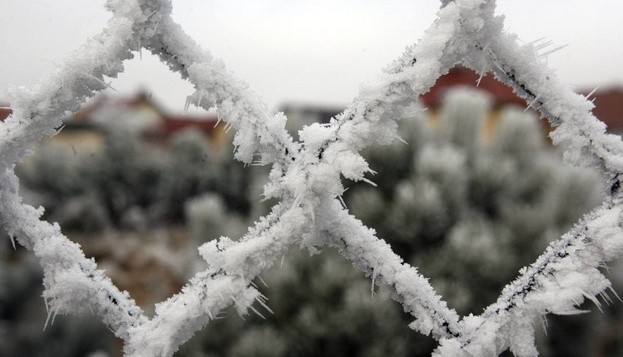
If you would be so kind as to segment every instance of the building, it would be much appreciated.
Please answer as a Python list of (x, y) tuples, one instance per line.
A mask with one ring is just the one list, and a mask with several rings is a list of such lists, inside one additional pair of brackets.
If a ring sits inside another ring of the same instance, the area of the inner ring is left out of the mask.
[(7, 103), (0, 102), (0, 121), (3, 121), (12, 114), (12, 109), (11, 109), (9, 104)]
[[(484, 125), (484, 138), (487, 140), (492, 137), (501, 115), (502, 109), (508, 106), (516, 106), (524, 108), (527, 106), (526, 102), (520, 97), (513, 92), (512, 88), (496, 79), (492, 73), (484, 73), (482, 76), (471, 69), (461, 66), (456, 66), (446, 74), (439, 77), (433, 86), (430, 91), (420, 96), (420, 102), (430, 111), (430, 119), (434, 126), (438, 119), (439, 109), (443, 102), (444, 97), (448, 90), (458, 87), (469, 87), (487, 93), (492, 101), (492, 110)], [(546, 119), (540, 119), (541, 124), (544, 128), (544, 136), (550, 129), (549, 124)]]
[[(87, 151), (97, 150), (103, 144), (104, 132), (116, 128), (138, 131), (147, 142), (158, 145), (166, 145), (171, 135), (178, 131), (193, 128), (200, 131), (210, 139), (211, 144), (215, 149), (221, 147), (229, 137), (225, 132), (223, 124), (219, 122), (215, 114), (207, 113), (202, 115), (176, 114), (169, 113), (158, 104), (144, 91), (128, 97), (113, 97), (101, 95), (81, 108), (73, 117), (69, 118), (59, 134), (51, 140), (71, 143), (74, 148)], [(508, 105), (515, 105), (523, 108), (527, 106), (526, 102), (514, 93), (511, 88), (496, 79), (490, 72), (482, 76), (468, 68), (457, 66), (438, 79), (430, 91), (420, 96), (421, 104), (430, 109), (432, 122), (436, 120), (437, 111), (447, 90), (456, 86), (467, 86), (489, 93), (493, 101), (493, 112), (486, 124), (485, 131), (490, 136), (499, 118), (500, 109)], [(589, 97), (596, 104), (593, 112), (598, 118), (607, 124), (609, 133), (623, 134), (623, 85), (596, 91)], [(287, 128), (294, 134), (304, 126), (315, 122), (326, 123), (333, 117), (343, 111), (344, 107), (297, 104), (290, 103), (279, 108), (288, 118)], [(0, 122), (12, 114), (9, 104), (0, 102)], [(550, 129), (546, 120), (541, 120), (546, 132)], [(591, 90), (579, 90), (580, 94), (589, 95)]]
[(460, 66), (453, 68), (446, 74), (438, 78), (434, 86), (426, 93), (420, 96), (420, 100), (425, 107), (435, 110), (441, 105), (443, 98), (448, 89), (458, 86), (471, 87), (478, 89), (487, 93), (492, 97), (494, 108), (497, 109), (507, 105), (515, 105), (525, 107), (526, 103), (523, 99), (516, 95), (510, 87), (499, 81), (490, 73), (483, 74), (482, 79), (479, 74), (470, 69)]
[(595, 91), (595, 93), (591, 94), (592, 91), (588, 90), (583, 90), (579, 92), (587, 97), (590, 93), (591, 95), (587, 98), (593, 102), (595, 106), (593, 110), (593, 114), (608, 126), (608, 132), (619, 135), (623, 135), (623, 85), (620, 86), (615, 86), (600, 90)]
[[(118, 130), (133, 132), (147, 143), (156, 146), (166, 146), (174, 133), (189, 129), (194, 129), (202, 133), (209, 141), (212, 149), (219, 149), (230, 138), (224, 129), (224, 123), (220, 122), (214, 113), (195, 114), (181, 113), (171, 113), (164, 109), (145, 92), (140, 92), (134, 95), (125, 97), (114, 97), (102, 94), (81, 107), (74, 115), (66, 118), (63, 125), (59, 130), (58, 134), (48, 139), (47, 143), (69, 146), (75, 151), (86, 153), (97, 151), (103, 147), (106, 135), (111, 131)], [(0, 103), (0, 121), (5, 120), (13, 113), (9, 105)]]
[[(527, 107), (527, 103), (513, 92), (511, 88), (499, 81), (490, 73), (484, 74), (481, 79), (479, 74), (468, 68), (457, 66), (450, 70), (447, 74), (440, 77), (430, 91), (420, 96), (421, 104), (431, 109), (433, 121), (444, 96), (448, 89), (457, 86), (466, 86), (475, 88), (490, 94), (493, 101), (493, 112), (486, 125), (485, 132), (491, 133), (499, 117), (499, 109), (508, 105), (516, 105), (523, 108)], [(596, 91), (588, 98), (596, 105), (592, 112), (596, 117), (607, 124), (608, 132), (621, 135), (623, 131), (623, 85)], [(546, 119), (540, 118), (546, 133), (552, 129)], [(581, 90), (577, 92), (586, 96), (591, 93), (591, 90)]]
[(78, 110), (73, 116), (67, 118), (64, 125), (58, 135), (49, 139), (52, 144), (70, 145), (74, 150), (86, 153), (100, 150), (108, 133), (118, 130), (133, 133), (142, 138), (145, 143), (154, 146), (167, 146), (173, 134), (183, 130), (192, 129), (201, 132), (209, 141), (212, 148), (217, 149), (223, 146), (228, 137), (224, 129), (224, 123), (219, 122), (215, 113), (195, 114), (182, 113), (178, 114), (171, 113), (164, 109), (145, 92), (140, 92), (134, 95), (123, 97), (114, 97), (101, 94)]

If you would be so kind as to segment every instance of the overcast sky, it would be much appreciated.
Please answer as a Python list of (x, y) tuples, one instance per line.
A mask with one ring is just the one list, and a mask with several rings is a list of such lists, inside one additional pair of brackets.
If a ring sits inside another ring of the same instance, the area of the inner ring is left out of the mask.
[[(360, 84), (375, 78), (383, 67), (401, 54), (405, 46), (416, 42), (431, 23), (439, 6), (434, 0), (175, 0), (173, 16), (191, 36), (215, 56), (223, 59), (228, 67), (239, 78), (244, 79), (271, 108), (289, 101), (333, 105), (345, 105), (355, 96)], [(569, 44), (566, 48), (548, 56), (548, 63), (564, 81), (573, 87), (606, 87), (623, 83), (623, 0), (498, 0), (498, 13), (506, 14), (506, 28), (527, 43), (545, 36), (557, 45)], [(87, 39), (100, 31), (110, 16), (102, 7), (104, 0), (0, 0), (0, 102), (5, 98), (7, 89), (14, 86), (30, 86), (49, 77), (54, 69)], [(143, 51), (142, 60), (137, 56), (126, 64), (126, 71), (111, 84), (122, 92), (131, 92), (143, 86), (171, 110), (182, 110), (186, 96), (192, 93), (192, 87), (170, 72), (154, 57)]]

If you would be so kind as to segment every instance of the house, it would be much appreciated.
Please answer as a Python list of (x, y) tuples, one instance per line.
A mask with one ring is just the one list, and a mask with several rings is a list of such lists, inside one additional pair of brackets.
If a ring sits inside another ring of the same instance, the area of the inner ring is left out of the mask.
[[(87, 152), (97, 150), (103, 145), (105, 131), (120, 128), (138, 131), (145, 141), (155, 145), (166, 145), (171, 135), (178, 131), (193, 128), (200, 131), (209, 139), (212, 146), (218, 150), (229, 138), (215, 114), (208, 113), (200, 115), (180, 114), (169, 113), (153, 100), (147, 92), (140, 92), (130, 97), (113, 97), (101, 95), (81, 108), (73, 117), (68, 118), (60, 133), (50, 140), (57, 142), (70, 143), (73, 148)], [(466, 86), (475, 88), (489, 93), (493, 100), (493, 111), (485, 126), (485, 135), (490, 136), (499, 118), (500, 109), (508, 105), (515, 105), (524, 108), (528, 105), (507, 86), (498, 80), (490, 73), (481, 76), (469, 68), (458, 66), (439, 78), (430, 91), (420, 96), (421, 104), (430, 109), (431, 121), (435, 121), (444, 96), (448, 89), (457, 86)], [(596, 104), (593, 113), (608, 125), (608, 132), (623, 135), (623, 85), (597, 91), (589, 97)], [(333, 117), (343, 111), (343, 107), (296, 104), (284, 104), (280, 109), (288, 118), (288, 129), (294, 133), (304, 126), (315, 122), (326, 123)], [(9, 104), (0, 102), (0, 122), (11, 115), (12, 111)], [(546, 120), (541, 120), (546, 132), (551, 130)], [(581, 89), (580, 94), (588, 95), (590, 91)]]
[[(457, 66), (450, 70), (447, 74), (440, 77), (430, 91), (420, 96), (421, 104), (431, 109), (433, 121), (446, 91), (455, 86), (466, 86), (475, 88), (489, 93), (493, 100), (493, 112), (486, 124), (485, 132), (490, 135), (499, 117), (499, 109), (508, 105), (515, 105), (525, 108), (528, 104), (513, 92), (511, 88), (499, 81), (490, 73), (484, 74), (481, 79), (479, 74), (468, 68)], [(608, 132), (619, 135), (623, 134), (623, 85), (596, 91), (589, 98), (596, 105), (592, 112), (596, 117), (607, 124)], [(551, 128), (546, 119), (540, 118), (545, 133), (550, 132)], [(587, 96), (592, 90), (581, 90), (577, 92)]]
[[(106, 134), (112, 130), (121, 130), (132, 131), (143, 138), (146, 143), (158, 146), (166, 146), (173, 134), (186, 129), (193, 129), (202, 133), (209, 141), (212, 148), (217, 149), (222, 147), (229, 137), (224, 128), (225, 126), (214, 113), (197, 114), (179, 113), (171, 113), (164, 109), (145, 92), (140, 92), (134, 95), (125, 97), (113, 97), (102, 94), (81, 107), (75, 114), (66, 118), (57, 135), (48, 139), (48, 143), (71, 146), (72, 150), (88, 153), (100, 150), (103, 145)], [(9, 103), (0, 102), (0, 121), (5, 121), (12, 113)]]
[[(433, 125), (438, 121), (439, 109), (448, 90), (456, 86), (470, 87), (489, 93), (493, 101), (493, 110), (485, 125), (485, 137), (491, 136), (499, 119), (503, 107), (513, 105), (525, 108), (526, 104), (524, 100), (515, 94), (511, 88), (496, 79), (493, 74), (487, 73), (482, 76), (470, 69), (460, 66), (453, 68), (446, 74), (438, 78), (434, 86), (419, 98), (422, 105), (429, 109), (429, 117)], [(304, 126), (315, 122), (326, 123), (333, 117), (340, 113), (344, 109), (337, 107), (325, 107), (308, 105), (286, 104), (279, 109), (284, 112), (288, 118), (288, 128), (293, 134)], [(543, 120), (543, 125), (546, 126), (547, 121)]]
[(9, 104), (7, 103), (0, 102), (0, 121), (4, 121), (7, 118), (12, 114), (12, 109), (11, 109)]
[[(608, 126), (608, 132), (619, 135), (623, 135), (623, 85), (619, 85), (596, 91), (587, 98), (593, 102), (595, 106), (593, 110), (593, 114)], [(583, 90), (579, 92), (587, 97), (592, 92), (589, 90)]]
[(483, 74), (482, 77), (474, 71), (465, 67), (460, 66), (456, 66), (447, 73), (438, 78), (434, 86), (426, 93), (420, 96), (420, 100), (425, 107), (435, 110), (441, 105), (444, 96), (448, 89), (458, 86), (473, 87), (490, 94), (493, 99), (494, 109), (498, 109), (506, 105), (515, 105), (525, 107), (527, 103), (523, 99), (516, 95), (510, 87), (496, 79), (493, 74), (489, 73)]
[(72, 116), (67, 118), (59, 134), (49, 139), (52, 144), (62, 144), (70, 147), (74, 150), (86, 153), (100, 150), (108, 133), (117, 130), (132, 132), (143, 139), (146, 144), (157, 146), (166, 146), (174, 133), (188, 129), (193, 129), (202, 133), (209, 141), (212, 148), (217, 149), (221, 148), (229, 136), (224, 129), (224, 124), (220, 123), (215, 113), (195, 114), (182, 113), (178, 114), (171, 113), (163, 108), (145, 92), (140, 92), (134, 95), (123, 97), (114, 97), (102, 94), (83, 106)]
[[(444, 97), (448, 90), (455, 87), (469, 87), (489, 94), (492, 101), (492, 110), (484, 125), (484, 134), (485, 140), (490, 139), (494, 134), (495, 129), (499, 121), (503, 108), (510, 106), (517, 106), (523, 108), (527, 106), (525, 100), (515, 94), (510, 87), (496, 79), (492, 73), (488, 73), (480, 74), (468, 68), (461, 66), (456, 66), (446, 74), (439, 77), (433, 87), (426, 93), (420, 96), (420, 101), (430, 112), (430, 120), (434, 126), (438, 120), (439, 109), (443, 102)], [(540, 118), (540, 122), (543, 128), (544, 137), (551, 129), (547, 120)]]

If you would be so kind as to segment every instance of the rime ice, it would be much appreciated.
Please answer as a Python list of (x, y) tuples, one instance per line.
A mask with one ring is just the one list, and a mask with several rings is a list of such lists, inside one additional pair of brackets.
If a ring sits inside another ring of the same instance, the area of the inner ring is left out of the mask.
[[(224, 64), (202, 49), (170, 18), (171, 2), (164, 0), (108, 1), (106, 5), (114, 14), (105, 30), (89, 42), (43, 86), (13, 96), (14, 115), (0, 125), (0, 218), (8, 234), (37, 255), (45, 272), (45, 296), (51, 314), (71, 312), (75, 306), (90, 305), (125, 343), (125, 354), (139, 356), (168, 356), (226, 307), (233, 305), (241, 315), (256, 301), (265, 304), (261, 295), (251, 285), (252, 280), (291, 248), (298, 245), (312, 250), (322, 245), (336, 246), (353, 264), (390, 289), (392, 295), (416, 320), (409, 326), (441, 340), (436, 354), (444, 356), (493, 355), (510, 348), (518, 356), (536, 356), (533, 331), (536, 318), (545, 313), (572, 313), (585, 298), (593, 299), (611, 286), (596, 267), (621, 253), (621, 173), (623, 169), (623, 145), (618, 138), (605, 134), (605, 127), (590, 114), (591, 104), (562, 85), (540, 61), (532, 45), (517, 46), (515, 36), (504, 33), (501, 17), (494, 17), (494, 0), (469, 0), (443, 1), (444, 6), (423, 38), (386, 69), (377, 82), (364, 87), (351, 106), (327, 126), (314, 125), (302, 130), (300, 142), (294, 142), (284, 129), (285, 117), (268, 113), (265, 105), (242, 83), (226, 72)], [(42, 211), (23, 204), (17, 192), (18, 183), (12, 169), (42, 136), (52, 135), (64, 113), (107, 86), (105, 77), (116, 77), (123, 69), (122, 62), (144, 47), (193, 84), (196, 90), (188, 102), (207, 108), (216, 107), (221, 118), (236, 131), (234, 141), (236, 158), (247, 163), (274, 164), (265, 195), (282, 199), (270, 215), (259, 220), (239, 242), (225, 238), (200, 246), (200, 254), (211, 266), (191, 279), (181, 293), (158, 305), (154, 319), (147, 319), (126, 292), (120, 292), (92, 261), (85, 258), (79, 247), (61, 234), (59, 227), (39, 220)], [(347, 212), (336, 199), (344, 191), (339, 177), (365, 181), (369, 168), (358, 152), (370, 144), (387, 144), (396, 138), (396, 120), (408, 115), (413, 99), (429, 90), (437, 78), (459, 62), (478, 70), (489, 69), (558, 126), (552, 139), (565, 148), (568, 162), (598, 168), (610, 187), (606, 203), (588, 215), (558, 241), (553, 242), (541, 257), (503, 290), (502, 296), (481, 315), (461, 318), (441, 299), (417, 269), (404, 263), (376, 233)]]

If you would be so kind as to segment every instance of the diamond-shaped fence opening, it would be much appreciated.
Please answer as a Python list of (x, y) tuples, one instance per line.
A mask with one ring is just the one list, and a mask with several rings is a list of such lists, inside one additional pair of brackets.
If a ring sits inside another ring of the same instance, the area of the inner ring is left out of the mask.
[[(518, 356), (535, 356), (534, 325), (540, 316), (550, 313), (565, 314), (577, 312), (576, 306), (587, 298), (593, 300), (610, 288), (610, 283), (597, 268), (621, 253), (621, 190), (620, 175), (623, 164), (623, 146), (617, 137), (605, 134), (605, 126), (592, 116), (590, 102), (566, 88), (543, 66), (531, 45), (517, 46), (515, 36), (504, 33), (502, 18), (493, 16), (494, 0), (467, 0), (445, 1), (434, 22), (421, 40), (386, 69), (382, 80), (364, 88), (350, 106), (327, 125), (314, 124), (302, 129), (300, 141), (294, 141), (284, 129), (286, 117), (269, 114), (265, 105), (183, 32), (170, 16), (170, 0), (108, 1), (106, 5), (115, 14), (102, 33), (85, 45), (53, 78), (35, 90), (15, 94), (15, 114), (0, 125), (0, 210), (3, 227), (14, 241), (33, 251), (44, 268), (44, 296), (51, 316), (90, 307), (125, 344), (126, 355), (149, 356), (168, 356), (225, 308), (233, 305), (243, 315), (255, 302), (265, 306), (265, 299), (254, 287), (251, 281), (296, 245), (314, 249), (321, 246), (337, 247), (342, 256), (371, 277), (373, 284), (386, 286), (393, 297), (416, 319), (409, 327), (440, 340), (436, 355), (493, 355), (509, 349)], [(119, 291), (92, 260), (86, 259), (79, 247), (64, 236), (58, 225), (39, 220), (42, 211), (22, 203), (13, 167), (41, 137), (54, 134), (64, 113), (107, 86), (103, 77), (114, 77), (122, 71), (122, 62), (142, 47), (151, 52), (195, 86), (196, 92), (188, 99), (207, 109), (213, 106), (236, 132), (234, 140), (236, 158), (246, 163), (273, 164), (265, 195), (281, 199), (269, 215), (260, 219), (241, 240), (233, 241), (224, 237), (198, 247), (210, 268), (194, 276), (179, 294), (157, 305), (155, 317), (148, 319), (127, 293)], [(491, 71), (524, 98), (529, 106), (542, 112), (557, 128), (552, 135), (554, 142), (564, 147), (568, 162), (596, 168), (609, 186), (606, 201), (550, 246), (531, 266), (522, 269), (518, 278), (506, 286), (499, 298), (480, 315), (461, 317), (447, 305), (417, 269), (403, 262), (376, 233), (347, 212), (338, 199), (343, 191), (340, 177), (368, 181), (363, 175), (371, 170), (358, 152), (370, 144), (385, 144), (396, 138), (396, 120), (408, 115), (403, 110), (419, 95), (429, 90), (437, 78), (459, 62), (480, 72)]]

